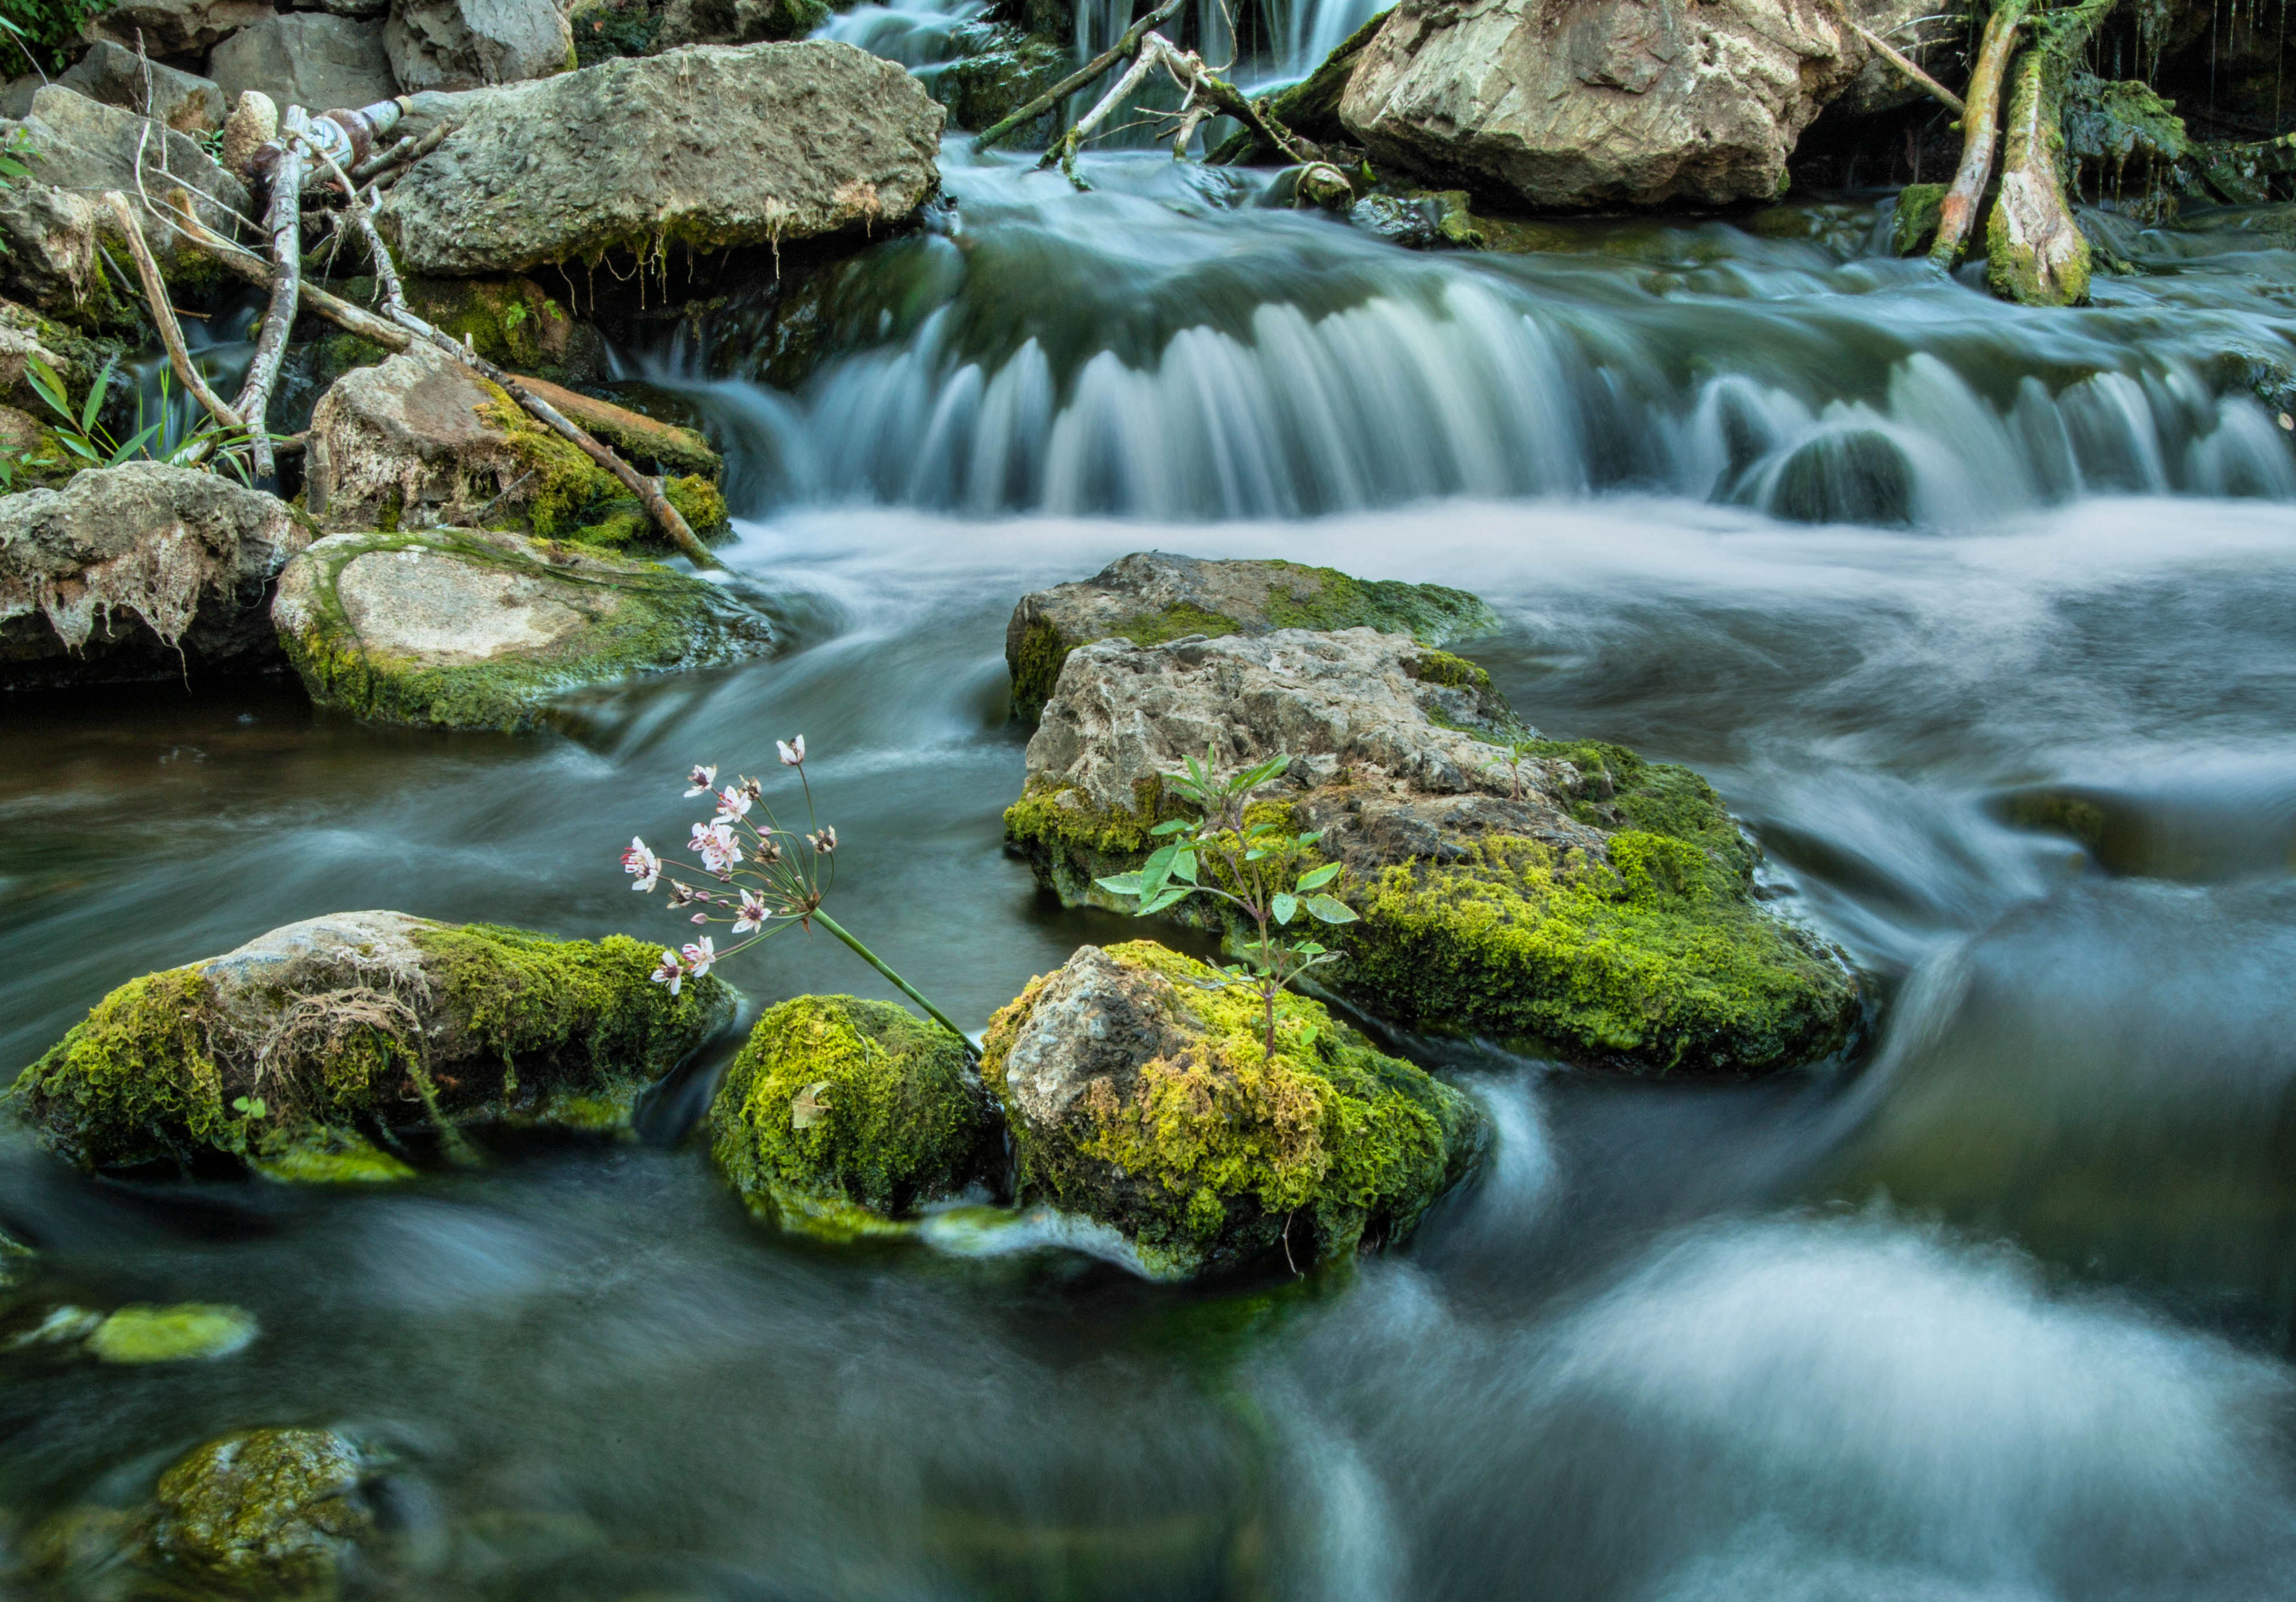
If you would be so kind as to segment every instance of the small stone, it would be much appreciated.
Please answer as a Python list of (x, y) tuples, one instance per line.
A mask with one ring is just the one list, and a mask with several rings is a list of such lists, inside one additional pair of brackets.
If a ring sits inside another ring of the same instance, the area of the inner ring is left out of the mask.
[(234, 1354), (251, 1343), (258, 1333), (258, 1320), (245, 1310), (230, 1305), (188, 1303), (166, 1306), (135, 1304), (122, 1308), (105, 1319), (86, 1339), (89, 1351), (104, 1362), (135, 1364), (216, 1359)]
[(241, 1594), (300, 1596), (331, 1593), (337, 1564), (349, 1543), (370, 1530), (373, 1519), (359, 1494), (365, 1468), (355, 1446), (332, 1432), (308, 1429), (259, 1429), (228, 1435), (196, 1449), (165, 1472), (157, 1487), (158, 1515), (149, 1540), (152, 1556), (204, 1582)]
[(222, 165), (234, 175), (244, 175), (256, 152), (278, 136), (279, 110), (270, 96), (258, 90), (246, 88), (239, 93), (225, 126), (222, 144)]

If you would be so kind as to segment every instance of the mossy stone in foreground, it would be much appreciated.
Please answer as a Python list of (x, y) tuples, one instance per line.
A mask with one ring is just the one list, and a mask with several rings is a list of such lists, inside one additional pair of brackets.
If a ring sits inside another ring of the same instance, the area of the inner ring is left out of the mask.
[(920, 1021), (897, 1005), (842, 996), (801, 996), (767, 1011), (728, 1072), (709, 1113), (713, 1152), (719, 1167), (753, 1210), (773, 1212), (785, 1226), (836, 1237), (873, 1232), (878, 1225), (992, 1179), (1003, 1162), (997, 1115), (962, 1044), (939, 1026)]
[(657, 949), (618, 935), (593, 944), (488, 925), (445, 925), (387, 911), (335, 915), (276, 929), (225, 956), (133, 980), (105, 998), (51, 1050), (18, 1077), (9, 1098), (47, 1147), (86, 1168), (236, 1172), (250, 1165), (281, 1179), (344, 1179), (340, 1164), (299, 1162), (296, 1154), (351, 1154), (392, 1131), (450, 1138), (453, 1129), (489, 1122), (554, 1123), (565, 1105), (584, 1109), (577, 1127), (597, 1127), (596, 1105), (611, 1103), (625, 1125), (636, 1097), (721, 1027), (731, 1014), (731, 996), (715, 978), (688, 984), (676, 998), (649, 980)]
[(108, 1316), (87, 1337), (87, 1347), (94, 1355), (109, 1363), (135, 1364), (210, 1359), (231, 1355), (251, 1343), (259, 1332), (257, 1319), (244, 1310), (224, 1304), (189, 1303), (166, 1306), (131, 1304)]
[(1408, 1233), (1430, 1203), (1470, 1171), (1487, 1142), (1486, 1121), (1471, 1100), (1409, 1064), (1384, 1055), (1315, 1000), (1287, 993), (1277, 1003), (1276, 1055), (1267, 1055), (1259, 1001), (1240, 991), (1212, 987), (1209, 965), (1147, 941), (1103, 949), (1086, 947), (994, 1016), (986, 1038), (982, 1073), (1002, 1098), (1017, 1147), (1021, 1201), (1045, 1200), (1119, 1229), (1152, 1277), (1181, 1279), (1277, 1258), (1298, 1268)]
[(724, 662), (770, 648), (769, 624), (711, 585), (652, 563), (611, 556), (595, 549), (504, 534), (435, 530), (422, 533), (336, 535), (319, 541), (287, 565), (272, 612), (281, 640), (315, 702), (371, 721), (518, 731), (538, 725), (556, 694), (637, 675)]
[(1496, 628), (1498, 618), (1481, 599), (1459, 589), (1390, 580), (1360, 580), (1332, 569), (1275, 560), (1208, 561), (1161, 553), (1139, 553), (1121, 558), (1094, 578), (1023, 596), (1007, 625), (1006, 653), (1015, 715), (1033, 719), (1050, 698), (1069, 653), (1086, 643), (1120, 637), (1148, 646), (1190, 635), (1259, 635), (1283, 628), (1340, 629), (1364, 627), (1411, 636), (1423, 645), (1434, 646)]
[(152, 1571), (188, 1580), (202, 1596), (215, 1592), (248, 1598), (295, 1598), (332, 1595), (340, 1559), (351, 1542), (372, 1528), (373, 1517), (360, 1494), (365, 1466), (353, 1445), (330, 1431), (290, 1428), (242, 1431), (200, 1446), (168, 1469), (159, 1481), (146, 1561)]

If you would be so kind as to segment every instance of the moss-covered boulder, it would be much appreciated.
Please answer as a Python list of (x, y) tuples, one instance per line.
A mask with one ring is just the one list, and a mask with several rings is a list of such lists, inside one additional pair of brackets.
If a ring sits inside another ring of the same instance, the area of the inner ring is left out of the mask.
[(495, 1121), (592, 1129), (627, 1124), (635, 1098), (730, 1018), (731, 997), (715, 978), (688, 983), (676, 998), (650, 980), (657, 949), (620, 935), (589, 943), (484, 924), (444, 924), (384, 910), (332, 915), (277, 928), (226, 955), (137, 978), (114, 990), (13, 1084), (12, 1107), (50, 1150), (88, 1169), (232, 1172), (279, 1161), (308, 1146), (434, 1137), (453, 1144), (460, 1129)]
[(1150, 941), (1085, 948), (992, 1018), (981, 1072), (1002, 1099), (1016, 1147), (1021, 1200), (1046, 1202), (1120, 1230), (1151, 1276), (1177, 1280), (1286, 1258), (1296, 1268), (1406, 1235), (1430, 1204), (1470, 1171), (1487, 1142), (1486, 1121), (1473, 1102), (1411, 1064), (1382, 1054), (1315, 1000), (1288, 994), (1278, 1003), (1275, 1056), (1267, 1055), (1259, 1002), (1239, 991), (1213, 988), (1214, 969)]
[(361, 1491), (368, 1470), (354, 1444), (331, 1431), (301, 1428), (240, 1431), (199, 1447), (165, 1471), (158, 1483), (144, 1565), (155, 1573), (189, 1584), (194, 1594), (291, 1598), (333, 1595), (339, 1565), (354, 1542), (372, 1531), (374, 1517)]
[[(1325, 935), (1348, 953), (1324, 981), (1352, 1003), (1408, 1029), (1486, 1036), (1520, 1047), (1639, 1072), (1762, 1073), (1822, 1057), (1842, 1047), (1860, 1014), (1857, 985), (1836, 952), (1767, 909), (1753, 892), (1757, 851), (1698, 775), (1603, 743), (1539, 740), (1515, 719), (1480, 667), (1398, 636), (1358, 629), (1327, 635), (1302, 630), (1148, 647), (1107, 639), (1074, 653), (1030, 745), (1025, 796), (1004, 815), (1009, 842), (1066, 902), (1132, 909), (1094, 883), (1143, 861), (1153, 824), (1181, 810), (1159, 778), (1211, 745), (1226, 772), (1288, 751), (1292, 768), (1259, 803), (1323, 835), (1310, 859), (1345, 865), (1334, 889), (1361, 918)], [(1193, 897), (1174, 913), (1217, 924), (1209, 897)]]
[(1008, 624), (1005, 649), (1015, 715), (1034, 719), (1052, 695), (1069, 653), (1089, 642), (1120, 637), (1148, 646), (1186, 636), (1255, 636), (1283, 628), (1337, 629), (1366, 627), (1410, 636), (1424, 645), (1440, 645), (1496, 628), (1499, 620), (1484, 602), (1466, 592), (1438, 586), (1357, 579), (1333, 570), (1275, 560), (1211, 561), (1153, 552), (1128, 555), (1093, 578), (1022, 596)]
[(833, 1236), (859, 1233), (991, 1181), (1002, 1167), (1002, 1125), (964, 1047), (946, 1031), (891, 1004), (840, 996), (801, 996), (766, 1013), (732, 1065), (713, 1105), (709, 1120), (714, 1158), (747, 1204), (790, 1227)]
[[(501, 389), (436, 351), (418, 348), (342, 375), (313, 408), (308, 439), (306, 504), (311, 514), (328, 529), (365, 530), (468, 525), (613, 546), (663, 544), (636, 498), (616, 476), (532, 417)], [(717, 484), (724, 464), (699, 436), (593, 398), (576, 396), (545, 383), (537, 387), (551, 400), (566, 399), (581, 424), (646, 470), (669, 473), (665, 493), (699, 535), (709, 539), (729, 529), (725, 504)]]
[(546, 722), (554, 695), (641, 675), (721, 663), (765, 652), (772, 643), (769, 623), (711, 585), (653, 563), (612, 555), (592, 547), (501, 534), (442, 531), (335, 535), (315, 543), (283, 571), (271, 613), (281, 640), (315, 702), (371, 721), (518, 731)]
[(533, 279), (522, 276), (471, 279), (415, 277), (405, 280), (404, 291), (414, 311), (486, 359), (515, 373), (569, 384), (594, 382), (609, 370), (603, 338), (593, 325), (577, 316)]

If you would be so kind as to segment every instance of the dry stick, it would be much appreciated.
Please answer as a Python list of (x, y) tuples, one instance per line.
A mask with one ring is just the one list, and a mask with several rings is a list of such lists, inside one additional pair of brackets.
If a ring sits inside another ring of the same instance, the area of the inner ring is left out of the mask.
[(1859, 37), (1915, 85), (1926, 91), (1947, 106), (1958, 117), (1966, 115), (1965, 103), (1907, 57), (1894, 48), (1880, 35), (1845, 13), (1842, 19)]
[(977, 137), (971, 148), (978, 153), (1057, 104), (1067, 96), (1098, 78), (1117, 61), (1136, 52), (1145, 35), (1177, 12), (1183, 0), (1166, 0), (1158, 9), (1136, 21), (1108, 49), (1046, 92), (1032, 99)]
[(274, 268), (269, 303), (236, 408), (251, 431), (254, 476), (275, 477), (276, 466), (266, 430), (268, 404), (298, 308), (300, 285), (300, 196), (304, 161), (302, 136), (308, 121), (301, 107), (290, 105), (283, 114), (278, 160), (273, 173), (266, 225)]
[(364, 184), (401, 167), (411, 166), (436, 150), (452, 132), (455, 125), (443, 121), (421, 139), (403, 138), (387, 151), (361, 164), (351, 176), (359, 183)]
[(124, 193), (111, 190), (102, 197), (119, 223), (138, 270), (156, 324), (174, 371), (207, 412), (223, 427), (237, 432), (242, 427), (241, 417), (216, 395), (193, 365), (167, 292), (167, 287)]
[(1929, 259), (1948, 270), (1959, 261), (1965, 247), (1992, 170), (1998, 125), (2000, 91), (2016, 36), (2027, 18), (2027, 0), (1999, 0), (1985, 25), (1969, 84), (1968, 110), (1964, 118), (1964, 146), (1956, 173), (1941, 204), (1937, 234)]
[(1074, 159), (1079, 145), (1157, 64), (1160, 55), (1154, 45), (1163, 43), (1160, 36), (1150, 33), (1143, 44), (1136, 59), (1106, 94), (1070, 129), (1044, 151), (1037, 164), (1040, 168), (1057, 161), (1073, 185), (1081, 190), (1090, 188), (1075, 170)]
[[(259, 289), (269, 290), (275, 277), (268, 265), (259, 257), (217, 234), (196, 217), (187, 191), (176, 188), (168, 195), (172, 212), (162, 218), (181, 235), (220, 261), (225, 267)], [(299, 299), (309, 308), (351, 333), (398, 353), (411, 348), (413, 338), (405, 330), (316, 286), (304, 285)]]
[(1161, 35), (1152, 32), (1144, 36), (1136, 62), (1100, 102), (1040, 158), (1040, 168), (1057, 160), (1072, 184), (1080, 189), (1089, 188), (1074, 168), (1074, 158), (1082, 143), (1152, 68), (1161, 65), (1187, 94), (1180, 115), (1182, 130), (1175, 147), (1176, 158), (1183, 153), (1186, 136), (1193, 131), (1192, 115), (1200, 112), (1199, 100), (1245, 123), (1256, 136), (1295, 162), (1313, 161), (1315, 153), (1233, 86), (1213, 75), (1195, 52), (1182, 52)]

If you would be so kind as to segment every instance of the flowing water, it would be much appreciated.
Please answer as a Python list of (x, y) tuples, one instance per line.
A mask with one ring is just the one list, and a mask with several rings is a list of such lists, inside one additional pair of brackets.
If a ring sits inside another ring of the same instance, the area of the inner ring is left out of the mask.
[[(1174, 1291), (1040, 1234), (824, 1249), (754, 1226), (684, 1142), (724, 1049), (662, 1088), (631, 1143), (534, 1143), (377, 1195), (104, 1183), (0, 1146), (0, 1221), (42, 1250), (7, 1327), (54, 1305), (208, 1300), (250, 1309), (260, 1337), (219, 1362), (115, 1369), (41, 1348), (0, 1351), (0, 1502), (17, 1533), (60, 1507), (135, 1504), (173, 1456), (232, 1427), (324, 1424), (390, 1455), (380, 1546), (352, 1595), (496, 1598), (1587, 1598), (1590, 1602), (1984, 1602), (2277, 1598), (2296, 1592), (2296, 479), (2285, 426), (2251, 381), (2289, 353), (2295, 265), (2259, 214), (2127, 239), (2145, 275), (2101, 278), (2095, 309), (2028, 313), (1873, 251), (1876, 207), (1853, 199), (1734, 223), (1583, 225), (1527, 257), (1416, 256), (1154, 158), (1095, 160), (1093, 194), (948, 151), (954, 210), (839, 271), (828, 357), (793, 391), (763, 388), (738, 306), (685, 345), (623, 353), (631, 369), (689, 390), (734, 451), (733, 584), (772, 610), (786, 644), (772, 660), (576, 697), (560, 733), (523, 738), (360, 727), (278, 683), (18, 698), (0, 710), (0, 1059), (29, 1061), (111, 985), (318, 912), (374, 906), (587, 934), (674, 927), (614, 867), (623, 840), (682, 833), (686, 765), (769, 766), (769, 740), (803, 730), (840, 850), (839, 915), (969, 1027), (1115, 920), (1053, 906), (998, 842), (1024, 769), (1000, 649), (1013, 598), (1140, 548), (1292, 558), (1480, 591), (1506, 628), (1466, 647), (1544, 731), (1618, 740), (1702, 768), (1766, 845), (1775, 888), (1874, 976), (1871, 1048), (1841, 1073), (1725, 1087), (1616, 1082), (1448, 1043), (1397, 1042), (1481, 1099), (1501, 1136), (1493, 1164), (1399, 1251), (1304, 1280)], [(888, 993), (837, 947), (790, 935), (730, 974), (757, 1006), (811, 989)]]

